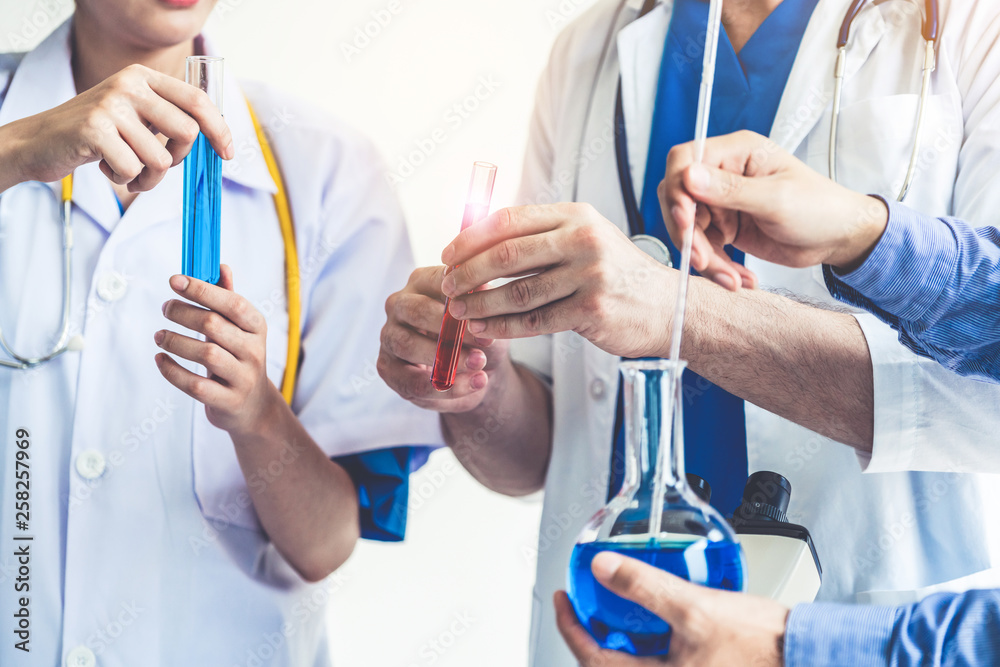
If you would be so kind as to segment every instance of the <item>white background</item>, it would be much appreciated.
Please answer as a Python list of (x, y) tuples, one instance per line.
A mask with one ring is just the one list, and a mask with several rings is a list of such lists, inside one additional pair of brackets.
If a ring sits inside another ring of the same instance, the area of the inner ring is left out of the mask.
[[(485, 159), (499, 165), (494, 207), (511, 204), (516, 190), (536, 83), (557, 32), (593, 0), (398, 0), (399, 10), (384, 27), (371, 24), (369, 42), (349, 57), (343, 51), (372, 20), (372, 13), (389, 8), (389, 0), (220, 0), (209, 28), (227, 59), (227, 66), (243, 77), (264, 80), (309, 100), (355, 125), (375, 141), (392, 170), (399, 172), (401, 160), (419, 164), (399, 187), (420, 264), (437, 263), (440, 250), (458, 231), (472, 161)], [(486, 491), (456, 466), (449, 452), (439, 452), (414, 479), (408, 539), (402, 546), (363, 542), (339, 575), (330, 623), (335, 663), (345, 666), (406, 667), (520, 666), (525, 664), (534, 566), (530, 551), (535, 543), (541, 503), (508, 499)], [(0, 52), (33, 47), (72, 11), (70, 0), (0, 0)], [(439, 127), (447, 137), (427, 156), (413, 151)], [(483, 100), (473, 98), (483, 76), (498, 86)], [(445, 117), (456, 103), (470, 109), (459, 125)]]

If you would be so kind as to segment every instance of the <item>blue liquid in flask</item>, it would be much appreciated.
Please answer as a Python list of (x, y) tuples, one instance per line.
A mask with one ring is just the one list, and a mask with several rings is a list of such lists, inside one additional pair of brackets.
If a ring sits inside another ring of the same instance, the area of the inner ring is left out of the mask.
[(182, 274), (214, 284), (220, 281), (221, 193), (221, 159), (203, 134), (199, 133), (191, 151), (185, 159), (184, 167)]
[(622, 651), (637, 656), (667, 655), (672, 632), (669, 624), (639, 605), (616, 595), (597, 582), (591, 571), (591, 561), (601, 551), (611, 551), (636, 559), (698, 584), (717, 589), (739, 591), (743, 589), (744, 564), (741, 548), (737, 543), (729, 541), (710, 542), (704, 539), (674, 543), (657, 542), (648, 538), (643, 541), (613, 541), (578, 544), (573, 550), (569, 570), (568, 593), (578, 618), (602, 648)]

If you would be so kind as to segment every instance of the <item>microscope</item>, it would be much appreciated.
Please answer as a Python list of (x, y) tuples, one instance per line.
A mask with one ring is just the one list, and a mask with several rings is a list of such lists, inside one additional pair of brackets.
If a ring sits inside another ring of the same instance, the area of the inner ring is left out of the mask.
[(744, 490), (741, 504), (730, 518), (730, 522), (738, 535), (747, 560), (748, 577), (746, 593), (770, 598), (790, 607), (803, 602), (813, 602), (820, 587), (822, 571), (818, 555), (808, 530), (803, 526), (787, 522), (786, 513), (791, 494), (791, 484), (786, 478), (775, 472), (761, 471), (750, 475)]

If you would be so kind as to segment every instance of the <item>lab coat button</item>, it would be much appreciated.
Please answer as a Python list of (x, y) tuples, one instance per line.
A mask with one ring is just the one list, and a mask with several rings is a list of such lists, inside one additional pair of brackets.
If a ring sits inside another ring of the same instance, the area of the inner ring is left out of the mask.
[(591, 395), (595, 400), (599, 400), (603, 399), (607, 392), (606, 383), (600, 379), (596, 379), (592, 381), (590, 389)]
[(85, 646), (77, 646), (69, 651), (66, 658), (66, 667), (95, 667), (96, 663), (96, 656), (90, 649)]
[(123, 298), (127, 289), (127, 281), (123, 275), (115, 271), (111, 271), (101, 276), (98, 281), (97, 286), (97, 294), (104, 302), (114, 302)]
[(106, 463), (104, 457), (100, 452), (93, 450), (87, 450), (78, 455), (76, 461), (76, 469), (80, 476), (88, 480), (93, 480), (102, 476), (106, 469)]

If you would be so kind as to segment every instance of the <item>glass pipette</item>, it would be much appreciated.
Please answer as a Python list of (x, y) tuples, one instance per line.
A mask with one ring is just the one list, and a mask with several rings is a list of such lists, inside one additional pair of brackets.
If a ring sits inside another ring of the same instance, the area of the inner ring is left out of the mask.
[[(708, 129), (719, 39), (720, 38), (723, 0), (710, 0), (703, 65), (695, 132), (695, 163), (699, 164), (703, 162)], [(693, 231), (685, 236), (682, 246), (679, 281), (675, 307), (670, 354), (675, 369), (679, 368), (681, 342), (689, 281)], [(665, 448), (660, 448), (656, 467), (654, 498), (650, 518), (650, 536), (654, 538), (659, 535), (661, 526), (663, 493), (663, 471), (666, 463), (663, 459)], [(668, 400), (680, 401), (682, 397), (679, 388), (677, 394), (670, 393)], [(663, 432), (670, 433), (672, 428), (680, 425), (667, 425)], [(665, 414), (674, 415), (674, 410), (668, 410)]]

